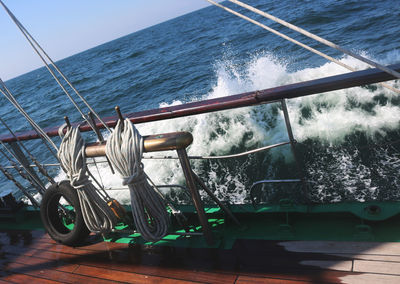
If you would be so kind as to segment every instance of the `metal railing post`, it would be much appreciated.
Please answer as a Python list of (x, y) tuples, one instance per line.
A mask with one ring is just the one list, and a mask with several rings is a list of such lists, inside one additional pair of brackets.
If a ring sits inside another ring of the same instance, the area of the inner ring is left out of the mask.
[(212, 233), (210, 227), (208, 223), (208, 219), (206, 216), (199, 192), (195, 185), (195, 179), (194, 179), (190, 165), (190, 162), (187, 155), (186, 149), (177, 149), (177, 153), (184, 173), (187, 185), (190, 191), (193, 202), (196, 209), (203, 232), (205, 238), (208, 245), (213, 245), (213, 240)]
[(305, 176), (303, 170), (303, 168), (300, 163), (296, 151), (296, 146), (297, 142), (294, 137), (291, 125), (288, 111), (286, 101), (286, 99), (282, 99), (281, 102), (282, 110), (284, 115), (285, 123), (291, 147), (292, 154), (293, 154), (296, 166), (300, 175), (300, 178), (302, 182), (303, 187), (303, 191), (306, 195), (306, 189), (307, 189), (305, 180)]

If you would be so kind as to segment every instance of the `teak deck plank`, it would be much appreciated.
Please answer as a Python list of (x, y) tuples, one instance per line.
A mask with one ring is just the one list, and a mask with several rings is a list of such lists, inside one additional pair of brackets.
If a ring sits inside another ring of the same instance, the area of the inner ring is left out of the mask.
[(89, 265), (94, 267), (103, 268), (109, 268), (119, 272), (126, 272), (156, 276), (182, 280), (189, 281), (202, 282), (219, 284), (228, 283), (233, 283), (237, 276), (234, 274), (224, 273), (220, 273), (201, 271), (180, 269), (168, 268), (152, 266), (142, 266), (117, 263), (109, 265), (104, 264), (100, 263), (86, 263)]
[[(41, 268), (40, 267), (52, 269), (56, 269), (60, 271), (65, 272), (71, 273), (75, 270), (77, 269), (78, 265), (76, 264), (71, 264), (58, 260), (53, 261), (55, 260), (50, 261), (46, 259), (39, 258), (35, 256), (32, 256), (20, 255), (18, 256), (11, 256), (10, 259), (13, 262), (21, 264), (28, 266), (37, 267)], [(6, 255), (9, 256), (11, 255)]]
[(29, 275), (23, 274), (19, 274), (15, 273), (4, 277), (1, 279), (0, 278), (0, 283), (25, 283), (44, 284), (54, 284), (63, 283), (58, 281), (41, 278), (35, 277), (33, 277)]
[(287, 270), (285, 271), (277, 271), (269, 273), (239, 273), (239, 278), (240, 276), (249, 277), (254, 277), (258, 279), (283, 279), (287, 281), (293, 281), (302, 282), (309, 283), (307, 282), (316, 283), (341, 283), (340, 279), (349, 275), (357, 276), (361, 273), (352, 273), (339, 271), (321, 270), (310, 271), (296, 270)]
[(293, 252), (310, 252), (314, 253), (335, 254), (352, 254), (354, 255), (359, 254), (382, 255), (396, 256), (400, 256), (400, 244), (396, 242), (376, 243), (378, 242), (350, 242), (328, 241), (291, 241), (289, 242), (280, 242), (279, 245), (283, 246), (287, 250)]
[[(105, 262), (102, 258), (99, 259), (96, 255), (90, 256), (86, 256), (85, 259), (75, 259), (76, 256), (62, 253), (38, 250), (33, 253), (34, 257), (43, 258), (49, 260), (62, 261), (72, 263), (78, 261), (80, 265), (90, 266), (95, 268), (108, 269), (114, 270), (115, 273), (121, 273), (125, 272), (148, 275), (151, 276), (157, 276), (190, 281), (218, 283), (233, 283), (236, 275), (208, 272), (161, 267), (155, 266), (145, 266), (126, 263), (117, 263), (110, 261)], [(67, 265), (61, 267), (61, 270), (68, 272), (74, 270), (73, 265), (69, 265), (73, 268), (66, 270)]]
[(0, 233), (0, 282), (33, 283), (55, 283), (51, 281), (60, 281), (64, 283), (114, 283), (118, 282), (129, 283), (299, 283), (355, 283), (359, 282), (370, 283), (400, 283), (400, 244), (394, 243), (317, 242), (279, 242), (256, 240), (238, 240), (231, 250), (160, 247), (130, 246), (126, 244), (99, 242), (94, 238), (85, 246), (73, 248), (58, 244), (41, 231), (23, 231), (19, 232)]
[(171, 284), (176, 283), (180, 284), (199, 283), (199, 282), (186, 281), (177, 279), (166, 278), (164, 277), (150, 276), (142, 274), (132, 273), (119, 271), (117, 272), (114, 270), (109, 269), (92, 267), (82, 265), (74, 272), (83, 275), (94, 276), (114, 281), (120, 281), (126, 283), (156, 283)]
[(376, 261), (391, 262), (396, 262), (400, 263), (400, 256), (387, 255), (367, 254), (349, 254), (335, 253), (329, 255), (341, 257), (349, 259), (358, 260)]
[(340, 260), (342, 261), (322, 260), (305, 260), (300, 262), (300, 264), (311, 266), (319, 267), (320, 268), (329, 270), (348, 271), (352, 271), (353, 263), (353, 261), (346, 261)]
[(307, 283), (311, 283), (313, 282), (305, 281), (299, 281), (283, 279), (271, 278), (263, 278), (255, 277), (243, 276), (239, 276), (235, 284), (298, 284)]
[(341, 283), (348, 283), (375, 284), (395, 284), (400, 283), (400, 279), (398, 276), (388, 275), (378, 274), (362, 273), (364, 274), (354, 275), (347, 275), (340, 278)]
[[(151, 275), (155, 272), (159, 274), (160, 272), (160, 267), (142, 266), (136, 266), (131, 263), (122, 263), (114, 264), (109, 262), (104, 263), (100, 261), (93, 262), (91, 255), (86, 252), (86, 256), (90, 259), (89, 264), (92, 266), (104, 267), (107, 268), (111, 265), (116, 269), (122, 271), (134, 272), (139, 273), (146, 273)], [(276, 267), (277, 266), (282, 266), (286, 268), (289, 267), (286, 257), (281, 257), (279, 258), (275, 257), (270, 261), (274, 262), (269, 265)], [(167, 273), (168, 276), (174, 278), (178, 278), (181, 276), (175, 276), (176, 272), (183, 272), (172, 268), (162, 269), (163, 273)], [(80, 248), (69, 248), (65, 249), (62, 249), (62, 252), (67, 253), (76, 253)], [(50, 251), (54, 250), (59, 251), (59, 245), (54, 246), (50, 245), (46, 245), (46, 249)], [(216, 280), (222, 277), (220, 273), (214, 273), (215, 279)], [(95, 255), (95, 259), (99, 260), (99, 258), (105, 258), (106, 256), (99, 255)], [(203, 279), (197, 279), (200, 277), (196, 277), (196, 281), (203, 281)], [(225, 284), (228, 279), (224, 277), (223, 281)], [(115, 254), (117, 251), (110, 251), (110, 254)], [(230, 278), (234, 275), (224, 275)], [(78, 254), (82, 256), (82, 251), (79, 251)], [(335, 270), (339, 268), (333, 267), (331, 269)], [(43, 247), (35, 246), (40, 249), (43, 249)], [(205, 275), (208, 279), (211, 275)], [(90, 250), (90, 246), (85, 249)], [(347, 264), (347, 268), (352, 265)], [(298, 266), (297, 262), (294, 267)], [(323, 267), (328, 269), (330, 267)], [(88, 261), (85, 261), (87, 265)], [(184, 274), (188, 274), (185, 271)], [(199, 273), (195, 274), (198, 275)]]
[(382, 274), (396, 275), (400, 275), (400, 263), (391, 262), (371, 261), (355, 260), (354, 263), (354, 271), (359, 272), (377, 273)]
[[(39, 246), (35, 246), (34, 250), (29, 251), (29, 254), (22, 255), (18, 258), (23, 257), (22, 261), (26, 263), (28, 259), (32, 264), (38, 264), (47, 262), (44, 259), (55, 261), (58, 261), (52, 265), (57, 269), (66, 272), (70, 272), (76, 269), (75, 265), (69, 265), (59, 263), (61, 262), (66, 262), (70, 263), (79, 262), (80, 265), (92, 266), (96, 270), (96, 267), (104, 269), (112, 269), (118, 274), (126, 272), (153, 276), (157, 276), (190, 281), (220, 283), (233, 283), (236, 277), (235, 275), (206, 272), (180, 269), (159, 267), (155, 266), (145, 266), (126, 263), (117, 263), (110, 261), (104, 262), (105, 258), (105, 254), (98, 258), (98, 251), (93, 251), (94, 255), (82, 255), (80, 251), (77, 255), (56, 251), (36, 249)], [(50, 246), (50, 249), (54, 249), (59, 250), (60, 245)], [(34, 255), (34, 258), (39, 258), (38, 260), (34, 260), (32, 258), (25, 259), (26, 257)], [(76, 250), (71, 248), (67, 248), (68, 253)], [(65, 249), (60, 250), (65, 252)]]
[(102, 279), (83, 276), (77, 274), (62, 272), (54, 269), (48, 268), (33, 269), (29, 266), (15, 262), (8, 265), (7, 268), (8, 271), (22, 274), (21, 273), (34, 277), (40, 278), (44, 278), (50, 280), (59, 281), (63, 283), (94, 283), (92, 284), (101, 283), (115, 283), (115, 282)]

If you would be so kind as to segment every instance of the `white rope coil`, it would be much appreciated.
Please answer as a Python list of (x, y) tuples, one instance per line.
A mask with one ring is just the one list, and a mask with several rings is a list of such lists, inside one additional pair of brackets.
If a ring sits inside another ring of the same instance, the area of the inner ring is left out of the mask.
[(169, 223), (169, 218), (165, 204), (162, 198), (149, 183), (143, 169), (143, 165), (141, 161), (143, 152), (143, 139), (138, 131), (127, 118), (124, 122), (119, 121), (113, 132), (109, 138), (106, 147), (106, 154), (112, 165), (120, 174), (123, 179), (123, 184), (128, 186), (130, 190), (132, 211), (135, 225), (137, 230), (146, 241), (158, 241), (166, 235)]
[(103, 233), (111, 231), (115, 226), (117, 222), (117, 218), (106, 202), (98, 193), (97, 189), (88, 178), (85, 151), (85, 144), (78, 129), (77, 128), (67, 129), (67, 132), (63, 139), (58, 152), (58, 156), (61, 164), (67, 172), (71, 184), (77, 191), (82, 212), (85, 223), (90, 231), (98, 233)]

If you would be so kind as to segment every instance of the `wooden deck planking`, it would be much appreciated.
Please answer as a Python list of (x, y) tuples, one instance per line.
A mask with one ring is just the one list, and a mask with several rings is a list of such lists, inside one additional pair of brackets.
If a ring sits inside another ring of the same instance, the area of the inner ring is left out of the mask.
[(317, 267), (324, 269), (334, 270), (343, 271), (352, 271), (353, 267), (353, 261), (344, 261), (324, 260), (303, 260), (305, 261), (300, 261), (300, 264)]
[(353, 284), (357, 283), (362, 284), (396, 284), (400, 283), (399, 278), (398, 276), (388, 275), (375, 274), (363, 273), (364, 274), (356, 275), (347, 275), (340, 278), (341, 283), (349, 283)]
[(329, 255), (341, 257), (349, 259), (358, 260), (381, 261), (388, 262), (400, 262), (400, 256), (387, 255), (367, 254), (357, 254), (339, 253), (335, 253), (333, 254), (329, 254)]
[(23, 274), (41, 279), (44, 279), (58, 281), (64, 283), (94, 283), (92, 284), (99, 283), (103, 283), (107, 284), (112, 283), (116, 283), (111, 281), (107, 281), (103, 279), (83, 276), (76, 274), (63, 272), (56, 270), (52, 268), (42, 268), (44, 267), (39, 268), (33, 267), (33, 268), (29, 265), (22, 264), (14, 262), (15, 263), (11, 263), (7, 266), (7, 270), (10, 273), (14, 273)]
[(357, 255), (360, 254), (379, 255), (400, 256), (400, 243), (396, 242), (387, 242), (383, 243), (375, 242), (345, 242), (323, 241), (291, 241), (287, 242), (280, 242), (279, 244), (289, 251), (294, 252), (310, 252), (315, 253), (334, 254), (336, 253)]
[(43, 284), (56, 284), (63, 283), (58, 281), (35, 277), (29, 275), (13, 273), (13, 274), (3, 277), (3, 278), (0, 282), (1, 284), (6, 283), (24, 283)]
[[(132, 263), (125, 264), (127, 263), (104, 263), (103, 261), (99, 261), (99, 257), (97, 256), (89, 260), (85, 260), (85, 263), (94, 266), (108, 268), (112, 266), (113, 269), (121, 271), (126, 271), (138, 273), (145, 273), (151, 275), (157, 275), (161, 272), (169, 277), (175, 278), (184, 277), (183, 275), (178, 276), (175, 274), (183, 274), (187, 274), (187, 270), (180, 270), (172, 268), (161, 268), (157, 266), (156, 267), (139, 265), (135, 265)], [(230, 282), (234, 275), (229, 275), (225, 273), (221, 275), (221, 272), (216, 273), (212, 273), (196, 272), (195, 279), (191, 278), (189, 280), (202, 281), (208, 281), (212, 280), (214, 284), (215, 283), (226, 283)], [(287, 260), (288, 259), (284, 256), (270, 258), (272, 259), (268, 266), (278, 268), (283, 266), (286, 271), (290, 266)], [(67, 252), (71, 253), (72, 250), (76, 251), (79, 255), (83, 255), (82, 254), (81, 248), (71, 249), (72, 248), (62, 249), (63, 253)], [(50, 251), (53, 250), (59, 251), (58, 245), (52, 247), (47, 244), (46, 249)], [(109, 253), (117, 258), (114, 251), (110, 250)], [(234, 264), (232, 261), (230, 269), (234, 270)], [(298, 263), (290, 265), (294, 267), (298, 267)], [(90, 251), (90, 247), (85, 247), (84, 250)], [(107, 247), (112, 247), (114, 244), (108, 244)], [(336, 270), (338, 268), (333, 267), (332, 270)], [(86, 256), (91, 256), (90, 254), (86, 254)], [(265, 266), (265, 262), (261, 265)], [(117, 245), (118, 249), (121, 247)], [(38, 248), (43, 248), (39, 246)]]
[(236, 282), (234, 283), (239, 284), (297, 284), (308, 283), (312, 283), (314, 282), (306, 281), (299, 281), (283, 279), (267, 278), (252, 277), (246, 276), (239, 276)]
[[(255, 283), (355, 283), (361, 282), (370, 283), (400, 283), (400, 262), (398, 258), (400, 251), (400, 244), (393, 243), (299, 242), (280, 242), (249, 240), (239, 240), (231, 250), (158, 247), (131, 247), (126, 244), (95, 242), (82, 247), (72, 248), (58, 244), (40, 231), (33, 231), (32, 233), (20, 232), (0, 233), (0, 281), (20, 283), (33, 282), (37, 278), (38, 283), (53, 283), (59, 281), (66, 283), (86, 282), (91, 283)], [(389, 257), (390, 261), (381, 261), (383, 257)]]
[[(48, 263), (52, 263), (52, 268), (66, 272), (73, 272), (77, 274), (93, 276), (89, 271), (96, 271), (96, 276), (98, 271), (102, 272), (106, 271), (108, 276), (103, 277), (107, 279), (114, 275), (126, 276), (124, 282), (130, 282), (126, 279), (141, 279), (145, 277), (149, 283), (156, 282), (169, 283), (170, 280), (175, 283), (180, 281), (183, 283), (194, 283), (188, 280), (193, 281), (207, 283), (233, 283), (236, 275), (221, 275), (217, 273), (212, 273), (193, 271), (188, 271), (180, 269), (174, 269), (154, 267), (145, 267), (138, 265), (132, 265), (120, 263), (115, 263), (108, 261), (104, 262), (106, 254), (102, 250), (99, 258), (99, 248), (93, 250), (82, 248), (71, 248), (56, 244), (50, 244), (54, 241), (50, 240), (44, 247), (35, 243), (35, 249), (29, 250), (26, 254), (17, 256), (14, 261), (18, 263), (22, 261), (25, 264), (30, 264), (35, 265)], [(79, 262), (79, 269), (77, 265), (72, 265), (60, 264), (60, 262)], [(107, 244), (106, 247), (122, 247), (118, 244)], [(7, 251), (13, 251), (11, 246)], [(112, 280), (117, 281), (113, 276)], [(93, 254), (88, 254), (89, 251)], [(125, 243), (125, 250), (127, 246)], [(40, 260), (35, 260), (37, 258)], [(157, 276), (162, 275), (162, 277)]]
[[(49, 251), (44, 251), (38, 250), (34, 255), (35, 257), (44, 258), (51, 261), (59, 261), (75, 263), (78, 262), (80, 266), (84, 265), (84, 266), (101, 269), (107, 269), (119, 274), (127, 272), (127, 273), (132, 273), (132, 277), (138, 274), (150, 276), (161, 276), (173, 279), (179, 279), (189, 281), (203, 282), (220, 283), (233, 283), (236, 276), (234, 275), (208, 272), (196, 271), (189, 271), (181, 269), (168, 268), (153, 266), (145, 266), (123, 263), (117, 263), (109, 261), (104, 262), (104, 258), (99, 258), (95, 256), (86, 256), (85, 259), (81, 259), (81, 254), (76, 256), (63, 253), (56, 253)], [(56, 268), (65, 271), (70, 271), (65, 269), (65, 265), (61, 267)], [(74, 270), (75, 273), (80, 270)]]
[(93, 267), (82, 265), (80, 265), (78, 269), (74, 272), (76, 273), (89, 276), (99, 277), (103, 279), (106, 279), (114, 281), (120, 281), (126, 283), (153, 283), (174, 284), (174, 283), (181, 284), (197, 283), (199, 282), (188, 281), (177, 279), (163, 277), (144, 275), (146, 274), (141, 274), (126, 272), (118, 271), (110, 269)]
[(18, 263), (26, 266), (37, 267), (42, 267), (47, 268), (56, 269), (62, 272), (65, 272), (72, 273), (77, 269), (79, 265), (66, 262), (62, 260), (58, 259), (53, 260), (49, 261), (48, 259), (41, 258), (36, 256), (22, 255), (12, 255), (11, 253), (7, 253), (5, 257), (9, 259), (11, 263), (12, 262)]
[(290, 269), (286, 271), (276, 271), (272, 273), (261, 273), (263, 272), (252, 273), (240, 272), (238, 276), (241, 277), (241, 276), (258, 279), (259, 282), (261, 278), (262, 279), (278, 279), (288, 281), (294, 281), (308, 283), (341, 283), (340, 279), (349, 275), (357, 276), (361, 273), (352, 273), (339, 271), (323, 270), (295, 270)]
[(354, 262), (354, 271), (359, 272), (379, 273), (379, 274), (400, 275), (400, 263), (394, 262), (371, 261), (356, 260)]

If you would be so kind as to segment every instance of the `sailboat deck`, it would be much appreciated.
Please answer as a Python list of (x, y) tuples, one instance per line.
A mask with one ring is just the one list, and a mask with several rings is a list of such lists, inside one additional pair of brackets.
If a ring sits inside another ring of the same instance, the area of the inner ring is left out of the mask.
[(127, 244), (103, 242), (93, 237), (86, 246), (73, 248), (55, 243), (41, 230), (27, 231), (0, 231), (0, 283), (119, 283), (258, 283), (375, 283), (379, 281), (385, 283), (400, 283), (400, 243), (392, 243), (292, 241), (282, 242), (259, 240), (237, 240), (231, 250), (212, 248), (187, 248), (155, 246), (131, 246)]

